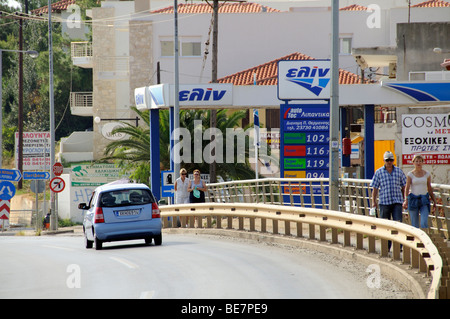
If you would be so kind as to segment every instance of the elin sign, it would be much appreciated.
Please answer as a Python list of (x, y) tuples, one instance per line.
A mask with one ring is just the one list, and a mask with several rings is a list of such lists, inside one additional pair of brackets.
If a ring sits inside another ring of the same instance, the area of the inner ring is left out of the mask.
[(331, 69), (330, 60), (283, 60), (278, 62), (278, 98), (281, 100), (319, 99), (330, 99), (330, 81)]
[(423, 156), (425, 164), (450, 164), (450, 114), (404, 114), (402, 117), (402, 163), (410, 165), (415, 154), (419, 154)]
[[(210, 83), (208, 84), (188, 84), (179, 86), (179, 106), (228, 106), (233, 105), (233, 84), (224, 84)], [(168, 84), (161, 84), (148, 87), (138, 88), (135, 89), (135, 102), (138, 109), (162, 108), (169, 107), (174, 105), (174, 85)]]

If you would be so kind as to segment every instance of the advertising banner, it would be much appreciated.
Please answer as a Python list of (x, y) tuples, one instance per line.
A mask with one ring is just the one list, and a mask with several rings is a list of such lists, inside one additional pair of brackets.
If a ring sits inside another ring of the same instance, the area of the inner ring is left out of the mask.
[[(51, 168), (50, 157), (50, 151), (51, 137), (49, 132), (23, 132), (23, 158), (22, 162), (24, 171), (31, 170), (48, 170)], [(15, 159), (16, 167), (18, 167), (18, 144), (19, 134), (17, 131), (15, 134)]]
[(418, 154), (422, 155), (425, 164), (450, 164), (450, 114), (402, 114), (402, 164), (412, 165), (412, 160), (414, 155)]

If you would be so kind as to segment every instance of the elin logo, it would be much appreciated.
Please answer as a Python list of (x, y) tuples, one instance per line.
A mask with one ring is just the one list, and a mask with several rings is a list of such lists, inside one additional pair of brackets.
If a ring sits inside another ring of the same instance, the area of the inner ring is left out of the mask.
[(329, 74), (330, 72), (330, 68), (321, 68), (317, 66), (309, 67), (304, 66), (299, 68), (292, 68), (287, 71), (286, 76), (286, 80), (299, 85), (305, 88), (317, 96), (319, 96), (323, 89), (325, 89), (328, 84), (330, 80)]
[(214, 90), (211, 88), (206, 88), (206, 90), (202, 88), (195, 88), (191, 90), (183, 90), (179, 92), (179, 101), (218, 101), (222, 99), (226, 93), (228, 91), (224, 90)]

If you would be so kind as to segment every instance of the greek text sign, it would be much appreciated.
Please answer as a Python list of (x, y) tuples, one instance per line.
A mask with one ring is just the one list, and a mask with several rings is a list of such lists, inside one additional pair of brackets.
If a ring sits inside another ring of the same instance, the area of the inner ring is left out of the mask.
[(404, 114), (402, 117), (402, 163), (411, 165), (414, 154), (419, 154), (423, 156), (425, 164), (450, 164), (450, 114)]

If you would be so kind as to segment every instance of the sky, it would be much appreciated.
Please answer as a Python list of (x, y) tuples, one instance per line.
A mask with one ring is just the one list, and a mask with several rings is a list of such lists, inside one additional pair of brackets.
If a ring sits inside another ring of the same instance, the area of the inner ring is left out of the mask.
[(12, 0), (8, 0), (8, 5), (12, 7), (16, 7), (15, 8), (20, 6), (20, 3), (18, 1)]

